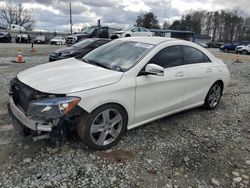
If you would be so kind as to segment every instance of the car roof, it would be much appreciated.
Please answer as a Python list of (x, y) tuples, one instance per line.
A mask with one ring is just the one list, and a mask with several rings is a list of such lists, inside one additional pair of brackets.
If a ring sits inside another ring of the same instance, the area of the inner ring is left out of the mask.
[(154, 45), (157, 45), (164, 42), (174, 41), (177, 40), (177, 39), (165, 37), (124, 37), (126, 38), (116, 39), (119, 40), (131, 41), (135, 42), (146, 43)]

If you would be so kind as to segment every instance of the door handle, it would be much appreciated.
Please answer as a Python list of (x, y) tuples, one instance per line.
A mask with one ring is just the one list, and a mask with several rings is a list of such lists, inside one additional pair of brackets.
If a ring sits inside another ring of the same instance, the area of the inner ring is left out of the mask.
[(175, 75), (175, 77), (180, 77), (184, 76), (184, 72), (177, 72)]
[(212, 72), (212, 69), (211, 68), (207, 68), (206, 71), (208, 73)]

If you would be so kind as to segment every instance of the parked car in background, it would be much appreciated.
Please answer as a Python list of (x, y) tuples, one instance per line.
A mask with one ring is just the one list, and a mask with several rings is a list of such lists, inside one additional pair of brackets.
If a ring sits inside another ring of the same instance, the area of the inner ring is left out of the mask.
[(10, 33), (6, 32), (0, 32), (0, 42), (3, 43), (10, 43), (11, 41), (11, 37)]
[(143, 36), (150, 36), (154, 35), (147, 29), (142, 27), (133, 27), (131, 28), (126, 28), (120, 31), (117, 31), (112, 34), (110, 38), (113, 39), (127, 37)]
[(37, 36), (34, 40), (34, 44), (47, 44), (48, 42), (48, 40), (46, 36)]
[(55, 37), (50, 40), (50, 44), (53, 45), (53, 44), (58, 45), (64, 45), (65, 43), (65, 39), (61, 36), (57, 36)]
[(81, 58), (88, 53), (98, 47), (110, 42), (110, 39), (91, 38), (89, 39), (85, 39), (69, 47), (59, 49), (53, 52), (49, 57), (49, 61), (54, 61), (68, 58), (73, 57), (75, 57), (79, 59)]
[(244, 55), (246, 55), (250, 53), (250, 44), (247, 45), (243, 46), (245, 45), (237, 46), (235, 51), (236, 53), (240, 53)]
[(206, 43), (207, 47), (210, 48), (220, 48), (223, 44), (223, 42), (209, 41), (211, 42)]
[(31, 41), (31, 37), (27, 34), (21, 34), (17, 35), (17, 37), (15, 39), (16, 43), (30, 43)]
[(117, 144), (126, 131), (166, 116), (192, 108), (202, 106), (209, 110), (216, 108), (220, 101), (223, 91), (229, 85), (230, 75), (226, 65), (208, 51), (197, 44), (187, 41), (161, 37), (130, 37), (115, 40), (96, 49), (85, 55), (81, 60), (72, 58), (45, 64), (21, 72), (10, 82), (9, 111), (12, 118), (14, 127), (23, 135), (36, 134), (40, 136), (48, 136), (53, 140), (62, 140), (72, 130), (76, 130), (83, 142), (91, 148), (99, 150), (109, 148)]
[(237, 42), (229, 43), (225, 44), (220, 47), (220, 50), (226, 52), (235, 51), (237, 46), (243, 45), (247, 45), (250, 44), (250, 41), (243, 41), (241, 42)]
[(66, 39), (66, 45), (72, 45), (84, 39), (89, 38), (109, 38), (109, 27), (105, 27), (91, 26), (93, 27), (88, 27), (85, 29), (80, 33), (68, 36)]
[(26, 31), (25, 28), (19, 25), (13, 24), (11, 24), (10, 29), (10, 30), (15, 31)]

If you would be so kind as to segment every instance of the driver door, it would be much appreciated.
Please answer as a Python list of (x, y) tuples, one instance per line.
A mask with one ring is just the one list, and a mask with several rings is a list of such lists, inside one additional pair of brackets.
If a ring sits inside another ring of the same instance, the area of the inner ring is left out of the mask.
[(182, 66), (183, 58), (182, 52), (180, 46), (172, 46), (164, 49), (159, 52), (151, 59), (149, 63), (156, 64), (164, 68), (164, 76), (150, 75), (141, 75), (139, 74), (136, 78), (136, 94), (135, 117), (135, 123), (137, 123), (148, 120), (155, 117), (180, 109), (182, 106), (185, 88), (186, 86), (186, 74), (185, 70)]

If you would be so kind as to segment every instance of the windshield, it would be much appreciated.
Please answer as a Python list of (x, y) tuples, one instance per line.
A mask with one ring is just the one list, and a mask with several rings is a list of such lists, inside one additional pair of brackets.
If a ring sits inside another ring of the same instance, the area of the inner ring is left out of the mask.
[(91, 34), (93, 31), (94, 33), (95, 28), (93, 27), (88, 27), (82, 31), (82, 33)]
[(109, 43), (105, 45), (100, 47), (84, 56), (83, 61), (85, 61), (89, 63), (96, 64), (97, 66), (101, 66), (106, 68), (118, 71), (126, 71), (136, 64), (136, 62), (146, 54), (149, 50), (153, 48), (154, 45), (144, 43), (129, 41), (117, 40)]
[(85, 39), (73, 45), (73, 47), (81, 48), (85, 47), (94, 42), (94, 40), (92, 39)]

